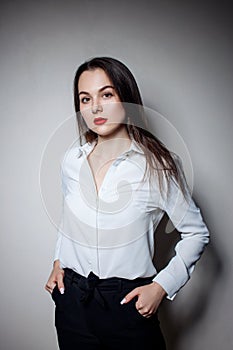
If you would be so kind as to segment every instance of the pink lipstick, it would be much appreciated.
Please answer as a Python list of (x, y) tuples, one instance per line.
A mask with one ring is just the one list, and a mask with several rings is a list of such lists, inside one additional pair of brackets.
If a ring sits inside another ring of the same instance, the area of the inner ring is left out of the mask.
[(99, 117), (94, 119), (94, 124), (99, 125), (100, 125), (104, 124), (107, 120), (107, 118), (103, 118)]

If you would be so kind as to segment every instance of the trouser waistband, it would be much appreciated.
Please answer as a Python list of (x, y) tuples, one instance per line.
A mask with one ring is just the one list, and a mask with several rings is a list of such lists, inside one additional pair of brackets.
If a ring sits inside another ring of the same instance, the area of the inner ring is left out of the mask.
[(77, 284), (81, 291), (81, 295), (80, 299), (83, 303), (87, 303), (93, 296), (99, 304), (105, 307), (105, 301), (101, 291), (114, 291), (119, 292), (124, 289), (128, 289), (132, 288), (133, 289), (139, 286), (147, 284), (152, 282), (152, 277), (142, 278), (138, 278), (131, 280), (122, 278), (114, 277), (103, 279), (101, 279), (92, 272), (89, 273), (88, 277), (84, 277), (71, 269), (67, 268), (64, 268), (65, 273), (65, 277), (72, 283)]

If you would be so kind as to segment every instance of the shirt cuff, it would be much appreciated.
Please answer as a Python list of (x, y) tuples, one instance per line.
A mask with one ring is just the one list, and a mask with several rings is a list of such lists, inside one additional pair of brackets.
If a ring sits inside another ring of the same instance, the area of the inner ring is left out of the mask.
[(171, 275), (166, 271), (161, 271), (153, 278), (153, 282), (156, 282), (161, 285), (166, 292), (167, 294), (167, 299), (172, 300), (174, 299), (176, 295), (179, 288), (173, 276)]

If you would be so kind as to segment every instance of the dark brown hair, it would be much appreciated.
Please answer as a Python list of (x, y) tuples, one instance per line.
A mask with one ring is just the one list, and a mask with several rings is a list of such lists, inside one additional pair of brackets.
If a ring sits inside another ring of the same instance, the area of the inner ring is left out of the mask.
[(114, 58), (108, 57), (96, 57), (86, 61), (80, 65), (76, 72), (74, 80), (74, 103), (77, 119), (79, 132), (81, 139), (81, 144), (83, 135), (84, 135), (84, 141), (91, 142), (97, 139), (98, 135), (88, 128), (83, 118), (80, 118), (80, 106), (78, 86), (79, 78), (84, 71), (93, 70), (98, 68), (103, 69), (111, 81), (120, 99), (120, 101), (125, 103), (124, 106), (128, 120), (126, 124), (127, 130), (129, 134), (139, 145), (143, 150), (145, 154), (147, 162), (145, 174), (149, 174), (151, 179), (152, 172), (155, 170), (159, 180), (160, 188), (161, 190), (162, 182), (162, 175), (164, 174), (166, 179), (175, 181), (180, 187), (184, 195), (186, 194), (186, 186), (184, 186), (184, 182), (185, 178), (182, 169), (179, 165), (178, 157), (174, 153), (169, 151), (165, 145), (154, 135), (148, 131), (148, 123), (146, 115), (144, 111), (142, 99), (135, 78), (125, 64)]

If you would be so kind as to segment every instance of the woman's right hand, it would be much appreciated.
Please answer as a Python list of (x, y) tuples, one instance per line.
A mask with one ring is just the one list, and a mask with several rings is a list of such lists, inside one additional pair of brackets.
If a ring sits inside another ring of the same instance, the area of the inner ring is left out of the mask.
[(61, 294), (64, 294), (64, 282), (63, 284), (64, 271), (61, 267), (60, 269), (60, 264), (59, 260), (54, 261), (54, 265), (53, 269), (45, 286), (45, 288), (51, 295), (56, 284)]

